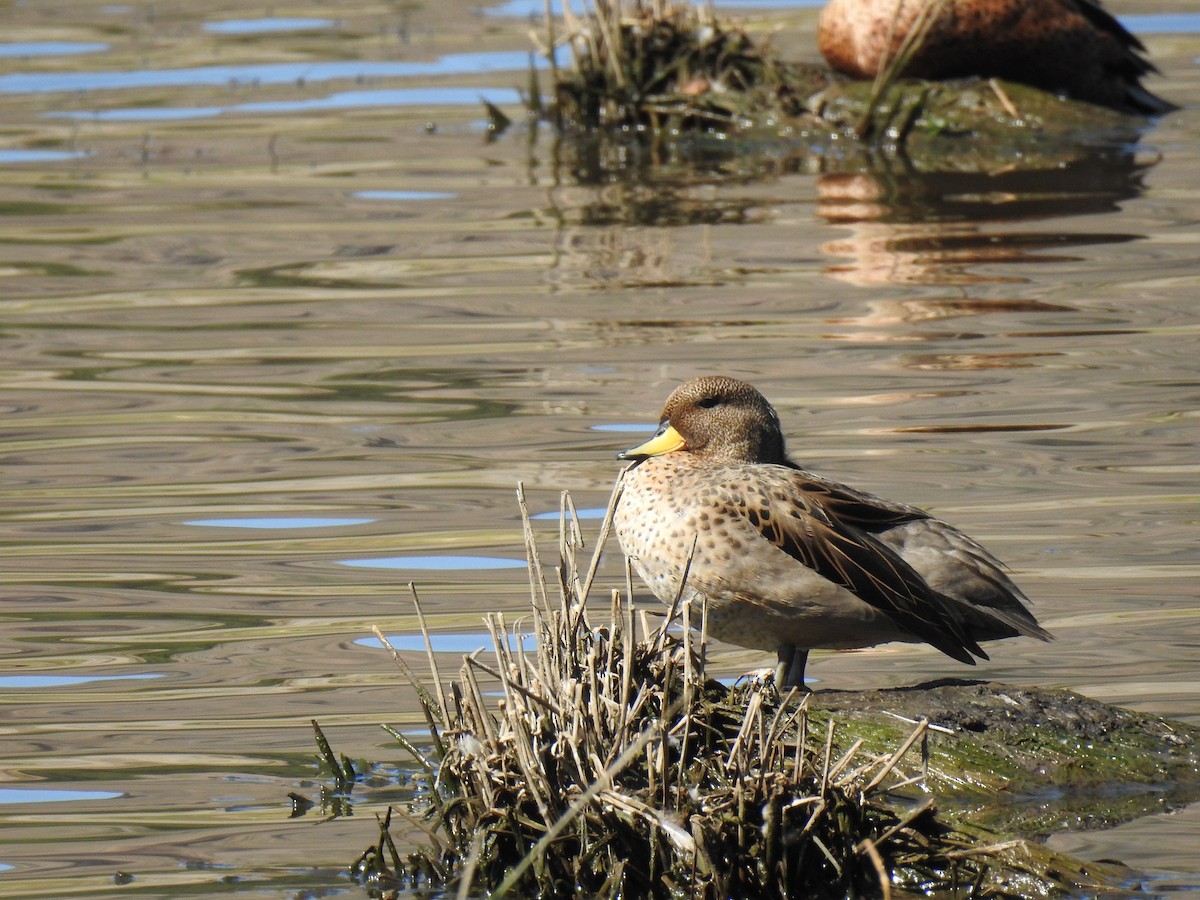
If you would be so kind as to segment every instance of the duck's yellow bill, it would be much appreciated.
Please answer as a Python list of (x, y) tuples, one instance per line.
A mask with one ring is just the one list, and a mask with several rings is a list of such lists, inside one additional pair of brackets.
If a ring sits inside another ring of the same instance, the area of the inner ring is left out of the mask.
[(686, 443), (683, 437), (669, 424), (664, 423), (657, 434), (647, 442), (617, 454), (619, 459), (639, 459), (664, 454), (685, 448)]

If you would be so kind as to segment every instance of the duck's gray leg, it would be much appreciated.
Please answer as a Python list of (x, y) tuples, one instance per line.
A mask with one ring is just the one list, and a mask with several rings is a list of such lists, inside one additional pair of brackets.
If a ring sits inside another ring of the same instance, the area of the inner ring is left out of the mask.
[(782, 645), (778, 651), (778, 660), (775, 673), (777, 689), (782, 691), (795, 687), (804, 692), (812, 691), (804, 684), (804, 672), (809, 651), (805, 649), (798, 648), (793, 645)]

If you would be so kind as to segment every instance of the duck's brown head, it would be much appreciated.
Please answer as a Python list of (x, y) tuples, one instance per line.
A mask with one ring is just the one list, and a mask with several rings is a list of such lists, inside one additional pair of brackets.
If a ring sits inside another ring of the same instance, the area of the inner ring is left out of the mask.
[(705, 376), (690, 380), (674, 390), (664, 405), (659, 430), (651, 440), (618, 454), (618, 458), (632, 460), (678, 452), (692, 454), (707, 461), (726, 463), (786, 463), (786, 454), (778, 415), (769, 402), (752, 386), (740, 380), (723, 376)]

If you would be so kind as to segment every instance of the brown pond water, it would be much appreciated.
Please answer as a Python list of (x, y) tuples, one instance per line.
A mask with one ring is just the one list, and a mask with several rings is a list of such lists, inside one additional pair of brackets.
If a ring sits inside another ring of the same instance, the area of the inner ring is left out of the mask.
[[(585, 509), (602, 505), (617, 467), (612, 454), (647, 434), (669, 389), (696, 372), (720, 371), (752, 379), (780, 408), (795, 455), (820, 472), (932, 509), (984, 540), (1009, 562), (1059, 642), (1006, 641), (975, 671), (914, 646), (815, 656), (809, 672), (827, 686), (878, 687), (953, 675), (1074, 689), (1099, 699), (1200, 724), (1200, 456), (1200, 108), (1200, 2), (1120, 2), (1166, 75), (1152, 86), (1183, 106), (1133, 148), (1048, 177), (920, 178), (884, 154), (884, 176), (831, 177), (777, 145), (741, 159), (638, 166), (616, 176), (519, 129), (486, 142), (480, 95), (516, 114), (529, 22), (486, 14), (470, 3), (302, 5), (41, 2), (0, 6), (0, 357), (3, 631), (0, 641), (0, 897), (356, 896), (343, 868), (370, 842), (406, 758), (379, 725), (416, 726), (415, 700), (369, 630), (412, 636), (416, 628), (405, 583), (416, 580), (448, 661), (480, 643), (484, 611), (522, 612), (527, 596), (513, 487), (523, 479), (537, 511), (554, 511), (565, 487)], [(1064, 847), (1149, 868), (1163, 893), (1200, 885), (1200, 811), (1195, 809), (1061, 840)], [(289, 791), (319, 797), (310, 719), (318, 718), (338, 751), (374, 765), (350, 817), (290, 817)], [(816, 11), (806, 7), (753, 20), (788, 25), (776, 42), (810, 58)], [(717, 664), (731, 674), (766, 662), (763, 655), (728, 649)], [(264, 23), (218, 23), (264, 16), (329, 19), (263, 31)], [(613, 552), (603, 577), (618, 584)]]

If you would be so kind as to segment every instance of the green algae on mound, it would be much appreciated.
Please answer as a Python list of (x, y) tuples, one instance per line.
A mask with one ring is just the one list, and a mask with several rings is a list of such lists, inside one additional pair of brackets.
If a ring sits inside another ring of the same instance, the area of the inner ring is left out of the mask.
[(842, 723), (844, 733), (884, 747), (909, 727), (906, 720), (923, 717), (941, 727), (931, 736), (925, 789), (937, 795), (943, 808), (958, 821), (1041, 836), (1064, 830), (1107, 827), (1200, 799), (1200, 731), (1185, 724), (1109, 706), (1068, 691), (1031, 689), (975, 682), (941, 682), (914, 687), (864, 692), (821, 692), (811, 704)]

